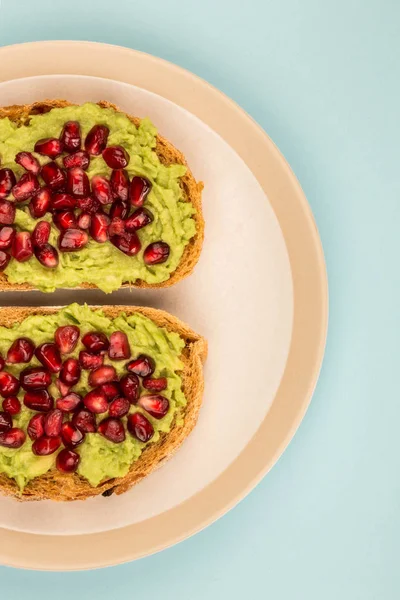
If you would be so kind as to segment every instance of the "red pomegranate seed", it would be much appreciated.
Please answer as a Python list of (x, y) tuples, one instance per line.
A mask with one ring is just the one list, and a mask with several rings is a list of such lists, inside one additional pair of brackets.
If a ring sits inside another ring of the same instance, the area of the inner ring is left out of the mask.
[(164, 242), (160, 241), (149, 244), (146, 248), (143, 255), (144, 261), (147, 265), (151, 265), (158, 264), (166, 262), (169, 256), (170, 252), (170, 248), (168, 244)]
[(108, 216), (100, 213), (95, 213), (92, 218), (90, 228), (90, 233), (94, 240), (99, 243), (105, 243), (109, 238), (108, 229), (110, 224), (110, 220)]
[(77, 359), (73, 358), (68, 358), (64, 363), (60, 372), (59, 378), (66, 384), (72, 386), (76, 384), (79, 380), (81, 376), (81, 368), (79, 363)]
[(32, 153), (28, 152), (19, 152), (15, 158), (15, 162), (23, 167), (27, 171), (33, 173), (34, 175), (38, 175), (40, 170), (40, 164), (36, 157), (34, 157)]
[(142, 383), (144, 388), (148, 390), (156, 392), (160, 392), (166, 389), (168, 384), (167, 378), (157, 378), (159, 379), (147, 377), (145, 378), (144, 378)]
[(26, 439), (26, 436), (23, 430), (18, 428), (12, 428), (4, 432), (0, 433), (0, 446), (11, 448), (15, 449), (21, 447), (24, 443)]
[(75, 216), (74, 212), (71, 210), (62, 210), (64, 211), (56, 212), (53, 216), (53, 220), (58, 229), (62, 231), (68, 229), (77, 228), (78, 225)]
[(46, 412), (50, 411), (53, 407), (53, 399), (47, 390), (34, 390), (32, 391), (27, 391), (24, 396), (24, 403), (27, 408), (40, 412)]
[(29, 173), (24, 173), (12, 189), (12, 193), (14, 197), (17, 202), (22, 202), (30, 198), (40, 189), (40, 184), (35, 174)]
[(87, 349), (91, 352), (96, 354), (107, 350), (109, 346), (109, 341), (107, 337), (104, 333), (100, 332), (88, 332), (82, 337), (82, 342)]
[(44, 434), (45, 415), (40, 413), (34, 415), (30, 420), (27, 428), (27, 432), (31, 440), (35, 440), (43, 436)]
[(93, 214), (100, 211), (101, 207), (100, 203), (93, 197), (92, 196), (88, 196), (87, 198), (78, 199), (77, 202), (77, 207), (81, 209), (82, 211), (87, 212), (91, 214)]
[(9, 397), (4, 399), (2, 405), (3, 410), (7, 412), (12, 415), (14, 415), (18, 414), (21, 410), (21, 404), (19, 400), (16, 396), (11, 396)]
[(152, 438), (154, 434), (154, 429), (152, 425), (148, 419), (143, 415), (138, 412), (128, 416), (127, 425), (128, 431), (136, 438), (140, 441), (144, 443), (148, 442)]
[(29, 208), (32, 218), (41, 218), (50, 210), (51, 202), (51, 193), (48, 187), (44, 187), (40, 189), (35, 193), (31, 200), (29, 204)]
[(57, 408), (47, 413), (45, 420), (45, 424), (44, 427), (46, 435), (50, 437), (55, 437), (60, 436), (63, 419), (63, 415), (62, 411)]
[(19, 262), (24, 262), (28, 260), (32, 257), (33, 253), (32, 242), (30, 233), (26, 231), (17, 232), (13, 240), (11, 252), (12, 256)]
[(50, 371), (43, 367), (30, 367), (23, 370), (20, 375), (20, 382), (23, 389), (28, 391), (33, 390), (42, 390), (46, 388), (50, 385), (52, 380)]
[(76, 167), (80, 167), (82, 169), (86, 170), (90, 163), (90, 158), (89, 154), (85, 151), (77, 151), (72, 154), (68, 155), (63, 158), (63, 163), (65, 168), (68, 169)]
[(151, 185), (150, 181), (143, 177), (135, 176), (132, 180), (130, 186), (130, 200), (132, 205), (136, 207), (142, 207), (146, 198), (149, 193), (151, 189)]
[(108, 409), (108, 403), (107, 398), (103, 391), (97, 388), (88, 393), (83, 400), (85, 407), (92, 412), (96, 414), (105, 413)]
[(16, 209), (14, 204), (7, 200), (0, 199), (0, 224), (5, 225), (9, 225), (13, 223), (15, 218)]
[(39, 248), (35, 248), (34, 252), (37, 259), (44, 267), (52, 269), (57, 267), (59, 263), (59, 256), (57, 251), (55, 247), (50, 244), (45, 244)]
[(5, 362), (4, 358), (0, 355), (0, 371), (3, 370), (4, 366), (5, 366)]
[(122, 146), (117, 145), (115, 146), (110, 146), (105, 149), (102, 154), (103, 158), (107, 165), (112, 169), (124, 169), (129, 163), (130, 159), (129, 155), (126, 151)]
[(34, 147), (34, 151), (42, 155), (47, 156), (52, 159), (57, 158), (63, 151), (63, 143), (59, 140), (55, 138), (46, 138), (37, 141)]
[(127, 398), (131, 403), (135, 403), (137, 401), (139, 393), (139, 378), (134, 374), (132, 373), (122, 377), (120, 381), (120, 386), (123, 396)]
[(78, 229), (69, 229), (62, 232), (59, 237), (58, 244), (59, 249), (64, 252), (71, 252), (82, 249), (88, 242), (88, 236), (86, 232)]
[(114, 217), (111, 221), (108, 231), (110, 237), (114, 236), (115, 235), (119, 235), (124, 234), (125, 230), (125, 221), (122, 219), (118, 217)]
[(77, 150), (81, 147), (81, 132), (79, 123), (76, 121), (69, 121), (65, 123), (60, 136), (60, 140), (66, 152), (73, 152)]
[(35, 455), (42, 456), (48, 455), (52, 454), (57, 451), (61, 444), (61, 437), (54, 437), (42, 436), (34, 441), (32, 445), (32, 451)]
[(44, 165), (41, 170), (41, 175), (46, 184), (53, 190), (59, 189), (65, 186), (66, 180), (66, 175), (64, 171), (53, 161)]
[(129, 178), (128, 174), (126, 170), (113, 170), (111, 174), (110, 181), (111, 188), (115, 197), (120, 199), (122, 201), (127, 201), (129, 196)]
[(111, 334), (110, 339), (110, 345), (108, 350), (108, 354), (111, 360), (121, 360), (130, 358), (131, 354), (131, 351), (128, 338), (125, 333), (120, 331), (116, 331)]
[(89, 385), (92, 387), (97, 387), (107, 382), (113, 381), (116, 377), (116, 371), (114, 367), (109, 365), (104, 365), (90, 372), (89, 379)]
[(124, 201), (118, 200), (117, 199), (112, 205), (110, 209), (109, 215), (111, 219), (118, 217), (118, 218), (125, 219), (129, 214), (130, 208), (128, 203)]
[(101, 125), (94, 125), (87, 135), (85, 141), (85, 148), (89, 154), (97, 156), (100, 155), (105, 148), (106, 147), (109, 133), (108, 127)]
[(11, 256), (5, 252), (1, 250), (0, 251), (0, 272), (5, 270), (11, 258)]
[(169, 400), (161, 395), (145, 395), (140, 397), (138, 401), (138, 405), (142, 407), (147, 412), (156, 419), (160, 419), (164, 417), (167, 413), (169, 409)]
[(146, 226), (151, 223), (155, 219), (150, 211), (143, 207), (144, 208), (139, 208), (126, 220), (125, 225), (127, 231), (132, 231), (140, 229)]
[(119, 385), (117, 381), (113, 381), (111, 382), (107, 382), (101, 385), (100, 388), (105, 394), (109, 402), (118, 396), (120, 396), (120, 392)]
[(77, 222), (78, 228), (86, 230), (90, 228), (91, 222), (92, 217), (91, 217), (90, 213), (86, 212), (84, 212), (79, 215)]
[(117, 443), (122, 443), (125, 439), (125, 431), (124, 426), (121, 420), (116, 418), (109, 417), (101, 421), (98, 426), (98, 432), (106, 438), (112, 442)]
[(52, 373), (56, 373), (60, 371), (62, 366), (62, 362), (60, 353), (58, 347), (55, 343), (47, 343), (43, 343), (36, 348), (35, 354), (36, 358), (40, 361), (42, 365), (48, 369)]
[(57, 329), (54, 336), (56, 344), (59, 348), (61, 353), (66, 354), (72, 353), (76, 346), (79, 339), (80, 333), (79, 327), (72, 325), (65, 325), (67, 326), (62, 326)]
[(155, 362), (153, 358), (144, 354), (140, 354), (138, 358), (132, 361), (126, 365), (128, 371), (137, 375), (141, 377), (146, 377), (151, 376), (155, 369)]
[(39, 248), (43, 246), (48, 243), (49, 238), (51, 230), (50, 222), (49, 224), (47, 221), (39, 221), (36, 225), (32, 233), (32, 243), (35, 248)]
[(75, 209), (77, 202), (75, 198), (70, 195), (66, 193), (55, 193), (52, 198), (51, 205), (52, 210), (57, 211), (62, 210), (66, 210), (70, 209), (71, 210)]
[(114, 246), (118, 248), (120, 251), (129, 256), (134, 256), (139, 252), (141, 248), (141, 244), (137, 233), (133, 231), (134, 232), (126, 232), (121, 235), (114, 235), (110, 240)]
[(104, 356), (99, 354), (95, 354), (85, 351), (81, 351), (79, 354), (79, 361), (82, 368), (88, 370), (92, 370), (96, 369), (102, 365), (104, 360)]
[(0, 432), (7, 431), (5, 430), (11, 429), (12, 425), (12, 418), (10, 414), (9, 413), (0, 411)]
[(5, 371), (0, 371), (0, 394), (5, 398), (10, 396), (14, 396), (18, 393), (20, 386), (20, 382), (16, 377), (9, 373)]
[(3, 199), (7, 197), (16, 183), (16, 179), (14, 174), (12, 170), (7, 168), (2, 168), (4, 169), (0, 169), (0, 199)]
[(63, 397), (56, 400), (56, 407), (60, 410), (64, 412), (72, 412), (78, 407), (82, 400), (81, 396), (73, 392), (71, 392)]
[(2, 250), (6, 250), (10, 248), (12, 244), (14, 236), (15, 236), (15, 231), (13, 227), (9, 226), (4, 226), (0, 228), (0, 249)]
[(85, 433), (92, 433), (96, 431), (96, 423), (94, 414), (88, 410), (84, 409), (81, 409), (73, 415), (72, 420), (72, 424), (76, 427), (81, 431)]
[(110, 183), (104, 176), (98, 175), (93, 176), (91, 181), (92, 191), (93, 196), (103, 205), (109, 204), (113, 201), (113, 197)]
[(66, 186), (67, 192), (76, 197), (83, 198), (87, 197), (90, 193), (90, 186), (89, 179), (87, 175), (84, 170), (79, 167), (72, 167), (67, 172), (67, 181)]
[(65, 473), (72, 473), (76, 471), (78, 467), (80, 461), (80, 457), (78, 453), (77, 453), (72, 450), (64, 448), (66, 449), (61, 450), (57, 456), (56, 461), (56, 467), (60, 472)]
[(128, 399), (123, 397), (118, 397), (111, 401), (109, 408), (109, 416), (119, 418), (125, 416), (129, 411), (130, 407), (130, 403)]
[(6, 361), (11, 364), (24, 363), (28, 363), (31, 361), (33, 354), (35, 350), (35, 346), (32, 340), (26, 337), (22, 337), (15, 340), (12, 344), (7, 353)]
[(56, 379), (55, 383), (62, 397), (66, 396), (69, 392), (70, 390), (70, 386), (69, 386), (64, 383), (59, 379)]
[(61, 434), (64, 445), (71, 448), (75, 447), (82, 443), (85, 437), (85, 433), (82, 431), (75, 425), (71, 422), (65, 422), (62, 426)]

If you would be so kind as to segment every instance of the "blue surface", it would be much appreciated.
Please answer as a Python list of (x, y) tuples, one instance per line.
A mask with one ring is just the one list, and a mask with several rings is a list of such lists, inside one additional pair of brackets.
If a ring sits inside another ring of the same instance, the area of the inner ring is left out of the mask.
[(311, 406), (293, 442), (272, 472), (247, 499), (213, 526), (170, 550), (131, 564), (95, 572), (52, 574), (0, 569), (0, 596), (6, 600), (23, 598), (71, 600), (76, 592), (87, 600), (123, 598), (204, 599), (256, 597), (278, 600), (394, 600), (400, 597), (399, 541), (400, 455), (398, 430), (400, 419), (398, 336), (400, 296), (399, 270), (400, 154), (400, 85), (398, 77), (400, 4), (395, 0), (202, 0), (196, 3), (185, 0), (118, 0), (1, 0), (0, 5), (0, 45), (43, 39), (86, 39), (124, 45), (158, 55), (191, 70), (224, 91), (246, 109), (268, 132), (294, 168), (312, 207), (324, 245), (330, 281), (330, 333), (321, 377)]

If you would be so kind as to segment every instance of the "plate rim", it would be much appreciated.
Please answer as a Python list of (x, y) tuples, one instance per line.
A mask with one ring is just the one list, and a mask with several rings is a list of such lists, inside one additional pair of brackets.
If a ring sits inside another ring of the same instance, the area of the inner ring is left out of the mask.
[[(285, 370), (271, 407), (255, 435), (239, 456), (219, 477), (188, 500), (165, 512), (140, 523), (105, 532), (79, 535), (79, 552), (76, 547), (76, 535), (54, 536), (23, 533), (0, 528), (0, 563), (8, 566), (44, 570), (77, 570), (104, 567), (126, 562), (152, 554), (186, 539), (212, 523), (232, 508), (252, 490), (275, 464), (293, 437), (308, 407), (317, 382), (325, 349), (328, 321), (328, 282), (323, 250), (312, 212), (298, 181), (284, 157), (263, 129), (247, 113), (225, 94), (194, 74), (165, 60), (130, 48), (94, 42), (60, 40), (17, 44), (0, 48), (2, 66), (1, 81), (41, 75), (62, 74), (89, 75), (120, 81), (138, 86), (171, 100), (197, 116), (221, 136), (247, 164), (266, 194), (281, 227), (291, 264), (294, 293), (294, 312), (292, 338)], [(59, 540), (61, 551), (56, 557), (52, 549)], [(110, 53), (118, 57), (118, 61), (110, 60)], [(31, 61), (25, 61), (28, 52)]]

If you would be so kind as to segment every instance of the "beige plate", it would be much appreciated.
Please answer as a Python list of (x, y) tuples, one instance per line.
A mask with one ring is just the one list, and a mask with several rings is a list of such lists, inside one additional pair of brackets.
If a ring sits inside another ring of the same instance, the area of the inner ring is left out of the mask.
[[(182, 504), (159, 515), (136, 524), (105, 532), (80, 536), (78, 545), (75, 536), (56, 536), (36, 535), (0, 529), (0, 563), (34, 569), (66, 570), (102, 567), (135, 559), (158, 551), (184, 539), (208, 525), (230, 509), (252, 489), (275, 463), (293, 436), (309, 404), (317, 379), (322, 360), (327, 330), (327, 281), (323, 254), (317, 230), (309, 207), (299, 184), (282, 156), (263, 130), (241, 109), (223, 94), (192, 74), (159, 59), (132, 50), (108, 45), (82, 42), (41, 42), (0, 48), (0, 81), (46, 74), (79, 74), (103, 77), (132, 84), (156, 93), (183, 107), (198, 117), (220, 135), (247, 164), (266, 193), (278, 219), (288, 251), (293, 278), (294, 310), (292, 338), (285, 371), (272, 406), (257, 432), (235, 461), (211, 484)], [(52, 551), (57, 543), (58, 553)]]

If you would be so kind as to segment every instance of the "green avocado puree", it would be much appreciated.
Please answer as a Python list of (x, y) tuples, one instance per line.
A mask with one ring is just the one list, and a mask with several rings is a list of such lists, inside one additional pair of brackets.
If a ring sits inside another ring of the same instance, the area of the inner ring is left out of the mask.
[[(151, 320), (137, 313), (127, 316), (123, 313), (114, 319), (108, 319), (101, 310), (92, 310), (86, 305), (72, 304), (54, 315), (45, 315), (30, 316), (12, 328), (0, 327), (0, 354), (5, 357), (12, 342), (19, 337), (29, 337), (36, 345), (53, 340), (55, 330), (62, 325), (78, 325), (82, 336), (89, 331), (101, 331), (108, 335), (117, 330), (127, 333), (132, 353), (132, 359), (143, 353), (150, 355), (157, 362), (154, 377), (167, 377), (169, 387), (161, 393), (170, 400), (170, 410), (163, 419), (158, 420), (145, 413), (153, 425), (155, 434), (148, 444), (158, 441), (161, 432), (169, 433), (173, 421), (179, 425), (182, 421), (182, 413), (186, 403), (179, 374), (183, 367), (180, 356), (185, 345), (184, 340), (177, 334), (156, 326)], [(140, 442), (126, 431), (126, 440), (119, 444), (112, 443), (97, 433), (86, 434), (85, 440), (76, 450), (80, 455), (81, 460), (77, 472), (87, 480), (94, 487), (106, 479), (125, 476), (133, 462), (137, 460), (146, 444)], [(32, 442), (27, 435), (27, 440), (20, 449), (9, 449), (0, 446), (0, 471), (15, 479), (21, 491), (32, 479), (45, 473), (54, 467), (57, 453), (43, 457), (35, 456), (31, 449)], [(34, 412), (23, 406), (21, 412), (13, 418), (14, 426), (26, 429), (29, 421)], [(89, 389), (88, 384), (88, 371), (82, 370), (81, 380), (71, 389), (79, 394), (85, 395)], [(119, 377), (125, 372), (126, 361), (110, 361), (107, 356), (104, 363), (113, 365), (116, 369)], [(17, 375), (28, 365), (19, 363), (18, 365), (7, 365), (6, 370)], [(60, 396), (56, 386), (53, 382), (49, 390), (55, 399)], [(77, 348), (70, 356), (77, 357), (83, 346), (79, 341)], [(144, 413), (138, 406), (131, 406), (131, 412), (139, 411)], [(36, 366), (40, 364), (34, 357), (29, 366)], [(23, 389), (18, 396), (22, 404), (24, 394)], [(97, 415), (98, 422), (107, 415)]]
[[(122, 145), (130, 154), (130, 162), (126, 169), (131, 177), (135, 175), (145, 176), (152, 182), (152, 188), (144, 204), (153, 214), (155, 221), (137, 232), (143, 248), (135, 257), (128, 257), (108, 242), (100, 244), (92, 240), (80, 252), (60, 253), (60, 264), (54, 271), (43, 267), (34, 257), (23, 263), (11, 260), (5, 272), (10, 283), (28, 283), (45, 292), (52, 292), (58, 288), (72, 288), (86, 282), (94, 284), (107, 293), (119, 288), (123, 282), (135, 282), (138, 278), (152, 285), (167, 280), (179, 264), (185, 247), (195, 234), (194, 207), (190, 202), (184, 201), (179, 181), (186, 172), (186, 167), (178, 164), (166, 166), (161, 163), (154, 149), (156, 144), (156, 129), (148, 119), (143, 119), (138, 128), (125, 116), (112, 109), (100, 108), (97, 104), (87, 103), (80, 106), (56, 108), (45, 114), (32, 116), (28, 126), (18, 127), (7, 118), (0, 119), (0, 150), (1, 166), (11, 168), (19, 177), (25, 171), (13, 161), (19, 151), (32, 151), (42, 164), (47, 163), (49, 159), (33, 152), (35, 142), (40, 139), (59, 136), (65, 122), (71, 120), (79, 121), (83, 139), (94, 124), (105, 124), (109, 129), (108, 145)], [(149, 243), (162, 240), (170, 245), (170, 256), (165, 263), (153, 266), (146, 266), (143, 260), (143, 251)], [(31, 218), (28, 207), (20, 205), (16, 213), (16, 225), (24, 230), (32, 231), (37, 221)], [(87, 171), (89, 178), (97, 174), (110, 176), (111, 170), (101, 156), (93, 157)], [(50, 242), (55, 246), (59, 232), (53, 224)], [(51, 216), (47, 215), (45, 219), (51, 222)], [(61, 159), (57, 159), (61, 166)]]

